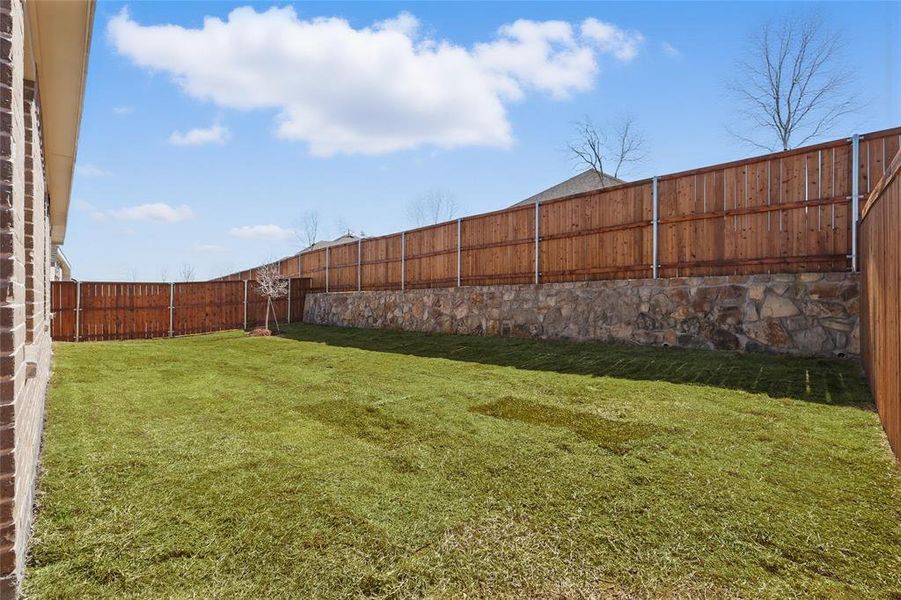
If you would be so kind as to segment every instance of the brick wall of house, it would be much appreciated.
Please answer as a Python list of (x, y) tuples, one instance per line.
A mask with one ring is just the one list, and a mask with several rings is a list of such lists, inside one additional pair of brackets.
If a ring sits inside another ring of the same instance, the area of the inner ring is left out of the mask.
[(24, 41), (24, 7), (19, 0), (2, 0), (0, 7), (0, 79), (2, 102), (0, 109), (0, 408), (0, 526), (0, 597), (9, 596), (15, 589), (17, 523), (20, 519), (15, 501), (17, 457), (15, 452), (16, 432), (16, 400), (24, 389), (25, 318), (24, 183), (25, 142), (23, 85)]
[(42, 427), (44, 400), (49, 379), (51, 352), (49, 325), (49, 273), (48, 269), (49, 229), (43, 152), (40, 130), (40, 85), (24, 80), (24, 6), (22, 0), (0, 0), (0, 599), (14, 597), (23, 571), (32, 518), (32, 510)]

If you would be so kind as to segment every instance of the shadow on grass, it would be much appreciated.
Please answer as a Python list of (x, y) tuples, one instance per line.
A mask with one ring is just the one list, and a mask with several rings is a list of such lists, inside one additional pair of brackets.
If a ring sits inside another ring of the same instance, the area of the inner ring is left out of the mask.
[(322, 343), (332, 346), (511, 367), (522, 369), (649, 381), (704, 385), (764, 394), (776, 398), (788, 398), (834, 405), (851, 405), (872, 410), (872, 400), (859, 364), (853, 360), (800, 358), (758, 354), (745, 354), (669, 348), (640, 347), (631, 345), (452, 335), (438, 335), (384, 330), (344, 328), (295, 323), (287, 328), (283, 337), (299, 341)]

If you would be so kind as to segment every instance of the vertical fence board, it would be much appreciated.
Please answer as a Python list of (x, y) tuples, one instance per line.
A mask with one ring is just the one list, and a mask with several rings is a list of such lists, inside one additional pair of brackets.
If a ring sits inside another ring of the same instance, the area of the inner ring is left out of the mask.
[[(874, 190), (863, 209), (863, 218), (860, 228), (861, 300), (861, 356), (879, 414), (891, 446), (897, 456), (901, 459), (901, 242), (898, 237), (901, 230), (901, 154), (897, 150), (889, 170), (881, 181), (874, 185)], [(879, 168), (885, 168), (885, 161), (881, 161)]]

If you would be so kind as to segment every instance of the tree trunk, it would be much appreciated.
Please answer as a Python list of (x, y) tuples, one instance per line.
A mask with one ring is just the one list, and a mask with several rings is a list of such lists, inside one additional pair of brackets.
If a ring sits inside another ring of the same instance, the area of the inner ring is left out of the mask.
[[(280, 333), (280, 327), (277, 318), (277, 312), (275, 308), (273, 303), (272, 313), (275, 326), (276, 333)], [(271, 298), (270, 301), (271, 303)]]
[(269, 318), (271, 302), (271, 298), (267, 298), (267, 304), (265, 320), (265, 327), (268, 331), (269, 327)]

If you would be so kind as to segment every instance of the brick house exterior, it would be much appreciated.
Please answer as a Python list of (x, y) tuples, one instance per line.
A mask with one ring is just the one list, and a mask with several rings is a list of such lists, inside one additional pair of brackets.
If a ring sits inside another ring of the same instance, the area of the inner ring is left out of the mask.
[(32, 521), (35, 479), (37, 475), (45, 396), (51, 367), (50, 312), (50, 247), (63, 243), (77, 141), (94, 10), (93, 2), (67, 2), (47, 0), (0, 0), (0, 599), (15, 597), (23, 571)]

